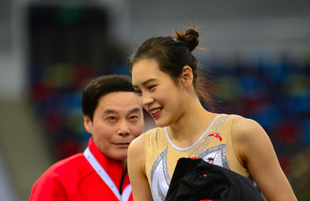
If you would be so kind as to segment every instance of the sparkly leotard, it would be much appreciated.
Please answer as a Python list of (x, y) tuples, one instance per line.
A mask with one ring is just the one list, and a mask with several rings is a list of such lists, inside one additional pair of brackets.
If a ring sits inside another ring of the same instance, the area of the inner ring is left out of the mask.
[(145, 164), (148, 181), (151, 188), (152, 194), (154, 201), (164, 201), (166, 196), (173, 173), (178, 159), (182, 157), (201, 158), (210, 163), (218, 165), (238, 173), (246, 177), (250, 177), (248, 170), (242, 167), (237, 159), (233, 148), (231, 136), (231, 128), (232, 122), (236, 115), (219, 114), (214, 119), (206, 130), (196, 142), (192, 145), (190, 147), (184, 148), (177, 147), (171, 140), (168, 134), (167, 128), (155, 128), (150, 130), (146, 133), (145, 148), (146, 151), (145, 156)]

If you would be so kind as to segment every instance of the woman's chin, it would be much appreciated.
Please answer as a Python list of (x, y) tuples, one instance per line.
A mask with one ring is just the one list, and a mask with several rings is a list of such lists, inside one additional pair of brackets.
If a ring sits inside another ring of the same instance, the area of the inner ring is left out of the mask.
[(169, 126), (169, 122), (168, 124), (167, 121), (163, 121), (162, 119), (157, 119), (159, 120), (154, 119), (155, 123), (157, 127), (165, 127)]

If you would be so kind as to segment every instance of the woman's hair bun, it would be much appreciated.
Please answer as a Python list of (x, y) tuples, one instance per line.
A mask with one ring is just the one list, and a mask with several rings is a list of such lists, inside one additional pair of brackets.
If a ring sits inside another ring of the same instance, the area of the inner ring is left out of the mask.
[(185, 43), (189, 49), (191, 51), (192, 51), (198, 46), (199, 42), (199, 34), (195, 29), (191, 28), (188, 28), (184, 34), (177, 31), (175, 31), (176, 35), (176, 39)]
[(194, 35), (198, 38), (199, 37), (199, 33), (195, 30), (191, 28), (187, 30), (186, 29), (185, 36), (190, 34), (193, 35)]

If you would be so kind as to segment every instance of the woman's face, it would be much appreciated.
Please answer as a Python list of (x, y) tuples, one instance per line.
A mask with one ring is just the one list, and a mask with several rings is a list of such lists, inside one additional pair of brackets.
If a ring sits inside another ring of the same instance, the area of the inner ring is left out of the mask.
[(146, 109), (154, 119), (157, 126), (162, 127), (168, 126), (174, 123), (181, 117), (184, 106), (182, 95), (182, 87), (177, 85), (167, 73), (161, 71), (156, 60), (154, 59), (142, 59), (133, 64), (132, 69), (132, 79), (134, 87), (138, 94), (140, 100), (144, 109)]

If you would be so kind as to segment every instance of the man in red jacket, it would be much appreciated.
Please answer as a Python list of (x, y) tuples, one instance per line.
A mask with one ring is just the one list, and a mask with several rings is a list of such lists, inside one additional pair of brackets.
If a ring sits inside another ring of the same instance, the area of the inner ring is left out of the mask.
[(84, 117), (84, 124), (85, 128), (92, 136), (84, 153), (79, 153), (58, 162), (53, 165), (37, 180), (33, 186), (29, 201), (98, 201), (96, 200), (122, 201), (133, 200), (126, 165), (127, 151), (129, 143), (143, 132), (144, 126), (143, 111), (137, 95), (132, 87), (130, 78), (126, 76), (116, 75), (109, 75), (100, 77), (91, 81), (83, 91), (82, 106)]

